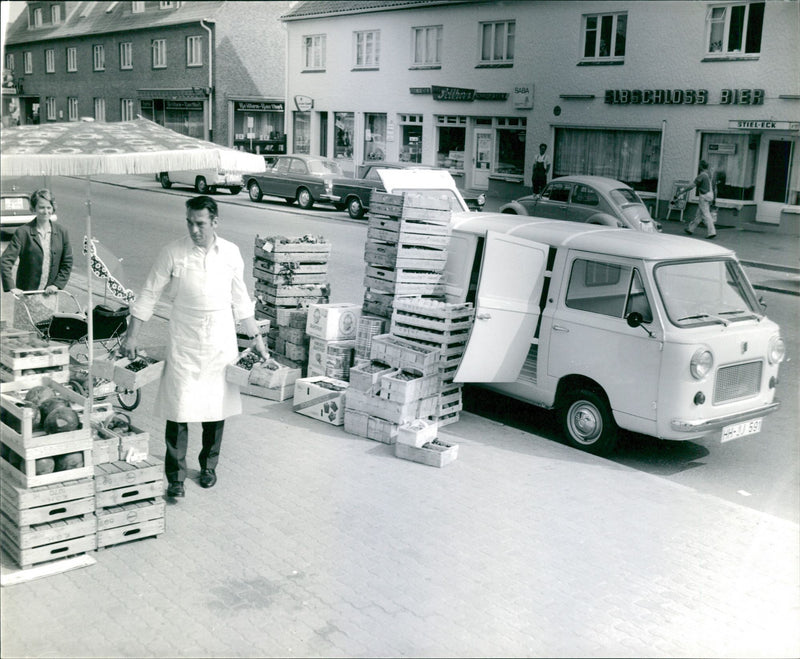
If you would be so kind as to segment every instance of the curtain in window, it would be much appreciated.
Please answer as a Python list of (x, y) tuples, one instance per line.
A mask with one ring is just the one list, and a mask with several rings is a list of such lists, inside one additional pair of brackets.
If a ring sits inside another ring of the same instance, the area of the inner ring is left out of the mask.
[[(746, 188), (753, 185), (755, 171), (755, 149), (751, 152), (749, 148), (750, 137), (745, 134), (713, 133), (705, 133), (702, 138), (701, 157), (707, 161), (712, 172), (717, 172), (721, 171), (725, 173), (725, 183), (730, 187)], [(709, 150), (709, 144), (720, 145), (734, 145), (735, 152), (719, 154)]]
[(657, 179), (660, 151), (661, 133), (652, 131), (621, 131), (578, 129), (558, 129), (556, 135), (554, 176), (573, 175), (594, 175), (612, 178), (627, 182), (638, 182)]

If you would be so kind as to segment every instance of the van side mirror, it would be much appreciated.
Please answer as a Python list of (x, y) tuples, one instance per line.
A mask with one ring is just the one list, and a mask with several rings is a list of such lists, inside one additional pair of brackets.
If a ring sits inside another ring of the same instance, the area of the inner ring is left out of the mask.
[(626, 319), (627, 323), (631, 328), (635, 328), (641, 326), (644, 321), (643, 315), (639, 312), (634, 311), (629, 314)]

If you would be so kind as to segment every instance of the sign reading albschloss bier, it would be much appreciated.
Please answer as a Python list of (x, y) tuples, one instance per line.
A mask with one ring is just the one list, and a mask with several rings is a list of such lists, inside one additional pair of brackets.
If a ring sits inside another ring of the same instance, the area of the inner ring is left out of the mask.
[[(605, 91), (604, 100), (606, 104), (651, 104), (655, 105), (674, 104), (704, 105), (709, 103), (709, 91), (704, 89), (618, 89)], [(720, 92), (719, 105), (763, 105), (765, 93), (763, 89), (722, 89)]]

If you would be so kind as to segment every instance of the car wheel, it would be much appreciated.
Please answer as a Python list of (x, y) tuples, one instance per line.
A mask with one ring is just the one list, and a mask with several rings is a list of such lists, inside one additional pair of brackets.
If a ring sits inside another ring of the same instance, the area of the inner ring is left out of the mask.
[(168, 174), (166, 172), (162, 172), (159, 177), (160, 183), (163, 189), (169, 189), (172, 187), (172, 183), (169, 178)]
[(251, 200), (257, 202), (261, 202), (263, 195), (259, 185), (256, 181), (251, 181), (248, 187), (248, 193)]
[(242, 188), (241, 186), (233, 186), (229, 188), (230, 193), (233, 195), (237, 195), (241, 192)]
[(197, 176), (195, 183), (195, 187), (196, 191), (200, 194), (207, 194), (210, 190), (205, 178), (201, 176)]
[(618, 433), (618, 429), (605, 396), (589, 389), (583, 389), (570, 393), (566, 398), (564, 404), (561, 408), (562, 426), (569, 444), (574, 447), (598, 455), (604, 455), (610, 453), (615, 447)]
[(517, 215), (518, 213), (513, 209), (506, 209), (501, 212), (504, 214), (512, 214)]
[(307, 210), (313, 207), (314, 203), (313, 197), (308, 189), (304, 188), (300, 188), (297, 192), (297, 196), (296, 197), (298, 205), (302, 208)]
[(217, 192), (217, 187), (215, 186), (209, 186), (208, 191), (209, 194), (216, 194)]
[(358, 219), (362, 218), (365, 212), (363, 205), (358, 197), (355, 197), (348, 200), (347, 207), (348, 213), (350, 217), (354, 219)]

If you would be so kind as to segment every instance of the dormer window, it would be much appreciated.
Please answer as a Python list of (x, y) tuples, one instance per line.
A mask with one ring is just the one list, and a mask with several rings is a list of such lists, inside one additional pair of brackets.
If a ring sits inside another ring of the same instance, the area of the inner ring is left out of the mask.
[(57, 4), (51, 6), (51, 21), (53, 25), (61, 24), (61, 6)]
[(175, 2), (169, 1), (161, 1), (159, 4), (159, 8), (162, 9), (173, 9), (175, 5)]
[(40, 7), (33, 9), (32, 16), (33, 18), (32, 27), (37, 28), (42, 26), (43, 22), (43, 9)]
[(131, 9), (132, 13), (136, 14), (137, 13), (143, 13), (145, 9), (145, 2), (132, 2), (131, 5)]

